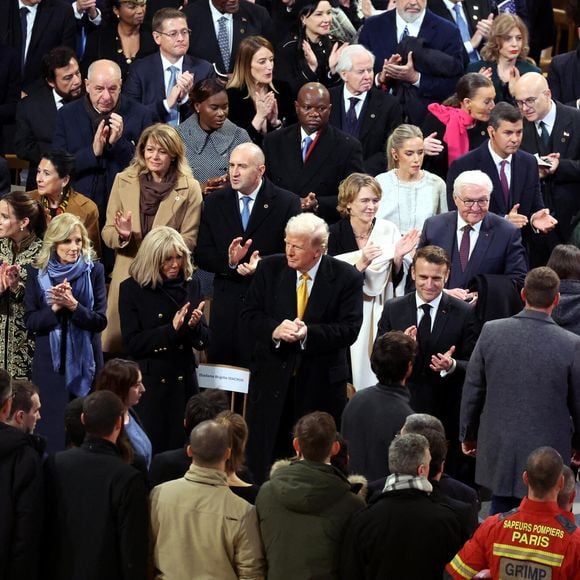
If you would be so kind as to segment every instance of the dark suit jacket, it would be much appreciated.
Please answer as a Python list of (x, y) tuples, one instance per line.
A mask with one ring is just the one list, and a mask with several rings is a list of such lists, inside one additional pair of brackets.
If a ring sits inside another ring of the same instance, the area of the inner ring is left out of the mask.
[[(261, 260), (246, 296), (241, 318), (255, 343), (252, 367), (247, 420), (251, 434), (248, 449), (248, 464), (257, 481), (262, 481), (271, 460), (280, 420), (284, 412), (289, 412), (292, 423), (306, 413), (316, 410), (326, 411), (333, 415), (338, 425), (346, 400), (346, 382), (349, 376), (347, 356), (349, 346), (356, 340), (362, 321), (362, 275), (351, 266), (328, 256), (323, 256), (312, 288), (303, 319), (307, 327), (307, 339), (303, 350), (298, 343), (281, 343), (277, 349), (272, 339), (272, 332), (284, 319), (296, 319), (296, 271), (288, 267), (285, 255), (274, 255)], [(293, 384), (292, 398), (287, 400), (288, 389)]]
[(16, 131), (14, 137), (14, 149), (19, 158), (28, 160), (30, 164), (26, 186), (27, 190), (36, 189), (36, 169), (43, 155), (50, 151), (52, 147), (52, 142), (57, 113), (57, 109), (51, 88), (47, 84), (19, 102), (16, 117)]
[[(123, 93), (128, 97), (147, 106), (154, 121), (167, 122), (170, 116), (166, 110), (163, 102), (166, 97), (165, 76), (162, 65), (161, 56), (159, 52), (138, 60), (131, 66), (127, 80), (123, 88)], [(192, 73), (194, 77), (194, 83), (215, 76), (215, 70), (209, 62), (186, 54), (184, 57), (182, 70)], [(191, 115), (190, 101), (179, 107), (180, 117), (180, 123)]]
[(8, 163), (4, 157), (0, 157), (0, 196), (4, 196), (6, 194), (10, 192), (11, 186), (11, 180), (9, 167)]
[[(477, 24), (479, 20), (486, 19), (490, 13), (496, 12), (494, 4), (495, 0), (463, 0), (462, 5), (465, 13), (468, 26), (471, 36), (475, 33)], [(447, 20), (455, 25), (455, 19), (442, 0), (428, 0), (428, 8), (436, 15)]]
[[(449, 76), (435, 76), (428, 70), (421, 71), (420, 85), (416, 96), (422, 101), (426, 113), (426, 108), (429, 103), (442, 101), (454, 92), (456, 83), (463, 73), (464, 65), (463, 61), (464, 49), (457, 27), (427, 9), (419, 33), (419, 38), (424, 39), (426, 48), (433, 49), (444, 53), (456, 61), (456, 70), (449, 72)], [(359, 42), (367, 47), (375, 56), (375, 71), (379, 72), (385, 59), (398, 52), (398, 44), (395, 11), (391, 10), (382, 14), (368, 18), (360, 31)], [(397, 91), (397, 85), (393, 82), (393, 89)], [(421, 123), (423, 118), (416, 120)]]
[(302, 160), (300, 126), (296, 124), (266, 135), (263, 147), (266, 159), (267, 176), (277, 185), (286, 188), (304, 197), (310, 192), (315, 192), (319, 203), (318, 215), (330, 224), (335, 222), (340, 218), (336, 209), (338, 198), (338, 184), (353, 172), (364, 172), (361, 146), (358, 140), (330, 125), (323, 129), (305, 164)]
[(451, 211), (427, 219), (424, 224), (419, 247), (430, 245), (436, 245), (441, 247), (449, 253), (452, 264), (450, 276), (446, 288), (467, 288), (471, 279), (478, 274), (501, 274), (509, 277), (521, 287), (527, 271), (526, 257), (519, 230), (512, 224), (503, 218), (489, 212), (483, 219), (478, 239), (470, 258), (465, 272), (461, 271), (457, 238), (457, 211)]
[(246, 0), (240, 0), (238, 12), (233, 15), (233, 28), (232, 51), (229, 67), (226, 71), (221, 55), (209, 6), (209, 0), (198, 0), (189, 4), (185, 10), (189, 27), (191, 31), (190, 38), (189, 53), (213, 63), (219, 73), (224, 74), (232, 72), (237, 49), (241, 41), (248, 36), (263, 36), (275, 44), (273, 24), (266, 9), (261, 6), (252, 3)]
[[(542, 180), (542, 189), (546, 204), (554, 215), (559, 221), (555, 231), (559, 234), (559, 243), (567, 243), (571, 233), (571, 220), (580, 210), (580, 199), (578, 193), (580, 185), (580, 110), (567, 106), (556, 102), (556, 120), (550, 138), (549, 152), (560, 153), (560, 162), (554, 175)], [(540, 141), (534, 124), (524, 119), (524, 134), (521, 148), (531, 153), (541, 152)]]
[(551, 62), (548, 77), (548, 81), (552, 94), (553, 99), (570, 106), (575, 107), (577, 99), (580, 98), (580, 46), (577, 50), (554, 56)]
[(11, 137), (17, 106), (20, 99), (20, 65), (19, 56), (14, 48), (0, 44), (0, 154), (12, 151), (11, 145), (12, 141)]
[[(362, 144), (365, 171), (373, 176), (386, 171), (387, 165), (385, 151), (387, 139), (391, 133), (402, 121), (402, 110), (395, 97), (373, 87), (367, 94), (359, 119), (359, 129), (357, 137)], [(346, 116), (343, 98), (343, 85), (329, 89), (332, 106), (329, 123), (344, 131)]]
[[(74, 15), (71, 5), (63, 0), (43, 0), (38, 6), (22, 78), (22, 88), (26, 93), (33, 89), (35, 84), (40, 84), (42, 75), (42, 57), (53, 48), (64, 45), (68, 46), (74, 50), (76, 46), (76, 24)], [(19, 8), (17, 0), (5, 0), (0, 21), (0, 42), (16, 48), (20, 60), (22, 41), (20, 23)]]
[(93, 145), (94, 132), (90, 118), (85, 108), (85, 96), (64, 106), (58, 111), (53, 139), (53, 146), (74, 154), (76, 163), (73, 188), (94, 200), (99, 208), (100, 215), (105, 215), (106, 205), (115, 176), (128, 166), (134, 155), (135, 147), (143, 130), (153, 123), (150, 114), (145, 106), (134, 102), (121, 95), (118, 113), (123, 119), (123, 136), (111, 147), (106, 147), (102, 156), (98, 158), (94, 156)]
[(212, 338), (209, 351), (209, 361), (248, 367), (252, 349), (245, 329), (240, 328), (239, 322), (240, 310), (243, 305), (244, 296), (253, 276), (240, 276), (236, 270), (229, 267), (228, 248), (234, 238), (252, 239), (252, 243), (243, 262), (247, 262), (254, 251), (258, 250), (261, 256), (284, 252), (284, 231), (287, 221), (300, 212), (300, 200), (298, 196), (271, 183), (265, 179), (254, 203), (246, 232), (242, 228), (237, 192), (230, 187), (219, 190), (206, 198), (203, 209), (195, 254), (197, 264), (205, 270), (215, 273), (213, 302), (215, 306), (210, 319)]
[(518, 150), (512, 157), (509, 203), (506, 205), (503, 195), (498, 171), (489, 152), (488, 141), (483, 144), (454, 161), (450, 166), (447, 177), (447, 192), (448, 206), (450, 210), (456, 209), (456, 205), (453, 198), (453, 185), (456, 178), (464, 171), (479, 169), (485, 173), (491, 178), (493, 185), (489, 210), (503, 217), (511, 210), (514, 204), (519, 203), (520, 205), (518, 212), (529, 217), (544, 206), (541, 194), (537, 162), (532, 156), (524, 151)]

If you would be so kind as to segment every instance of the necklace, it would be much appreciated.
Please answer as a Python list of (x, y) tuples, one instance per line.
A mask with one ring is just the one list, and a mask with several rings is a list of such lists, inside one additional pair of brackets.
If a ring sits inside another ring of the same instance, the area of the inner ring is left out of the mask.
[[(365, 240), (369, 238), (371, 234), (375, 224), (376, 219), (373, 219), (371, 224), (366, 232), (361, 234), (357, 234), (354, 230), (354, 227), (353, 229), (353, 233), (356, 241), (357, 240)], [(352, 223), (351, 226), (352, 228)]]

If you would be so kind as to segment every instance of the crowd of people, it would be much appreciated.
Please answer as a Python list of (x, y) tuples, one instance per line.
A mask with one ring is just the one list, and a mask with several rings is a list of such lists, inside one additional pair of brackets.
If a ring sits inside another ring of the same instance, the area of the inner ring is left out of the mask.
[[(539, 52), (555, 43), (552, 3), (535, 0), (362, 0), (88, 0), (8, 0), (0, 24), (0, 150), (29, 163), (20, 187), (13, 187), (5, 158), (0, 164), (0, 578), (15, 579), (272, 578), (574, 578), (580, 574), (580, 535), (571, 512), (580, 450), (580, 80), (580, 51), (557, 56), (544, 77)], [(218, 390), (199, 390), (198, 362), (249, 369), (249, 390), (242, 410)], [(580, 28), (580, 7), (568, 0), (567, 15)], [(482, 501), (491, 500), (488, 520), (478, 518)]]

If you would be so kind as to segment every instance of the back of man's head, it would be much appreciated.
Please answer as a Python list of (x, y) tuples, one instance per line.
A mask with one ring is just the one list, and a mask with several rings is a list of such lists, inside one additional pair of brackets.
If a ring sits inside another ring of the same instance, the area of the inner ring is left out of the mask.
[(554, 305), (554, 302), (559, 292), (560, 286), (560, 281), (556, 273), (550, 267), (540, 267), (530, 270), (526, 276), (522, 295), (524, 298), (527, 306), (534, 308), (547, 309)]
[(225, 462), (231, 445), (228, 427), (213, 420), (207, 420), (198, 424), (191, 432), (189, 445), (192, 459), (194, 464), (201, 467), (220, 468), (225, 469)]
[(555, 449), (546, 446), (535, 449), (527, 458), (526, 467), (527, 484), (534, 496), (539, 499), (543, 499), (553, 495), (556, 488), (562, 476), (563, 466), (563, 461), (561, 456)]
[(114, 433), (118, 424), (119, 418), (124, 414), (124, 405), (120, 398), (115, 394), (110, 391), (97, 391), (87, 396), (83, 403), (83, 412), (81, 417), (87, 436), (95, 438), (110, 438)]
[(447, 442), (445, 438), (438, 430), (430, 428), (423, 428), (415, 431), (416, 434), (423, 435), (428, 440), (431, 459), (429, 467), (429, 479), (438, 479), (438, 476), (442, 473), (444, 464), (447, 454)]
[(333, 445), (337, 440), (337, 434), (336, 423), (331, 415), (325, 412), (316, 411), (308, 414), (299, 419), (294, 428), (295, 447), (303, 458), (315, 462), (325, 462), (330, 458)]
[(568, 512), (572, 511), (574, 501), (576, 493), (576, 476), (572, 469), (568, 466), (564, 464), (563, 468), (564, 484), (557, 497), (558, 506), (563, 510)]
[(416, 343), (414, 339), (400, 331), (390, 331), (379, 337), (376, 340), (371, 357), (371, 368), (376, 375), (380, 383), (384, 385), (393, 384), (401, 384), (407, 376), (415, 357), (416, 349)]
[(424, 413), (415, 413), (408, 416), (407, 417), (401, 431), (402, 434), (415, 433), (420, 433), (425, 429), (431, 429), (437, 431), (445, 438), (445, 430), (443, 424), (437, 417)]
[(83, 410), (84, 401), (85, 397), (78, 397), (69, 402), (65, 408), (64, 421), (66, 434), (71, 446), (76, 447), (80, 447), (84, 440), (86, 432), (81, 417)]
[(389, 470), (392, 474), (399, 474), (404, 475), (417, 476), (419, 467), (423, 465), (428, 468), (428, 465), (425, 466), (426, 456), (429, 450), (429, 443), (425, 436), (414, 433), (401, 435), (393, 440), (390, 445), (388, 454)]
[(217, 389), (206, 389), (190, 398), (186, 404), (184, 426), (187, 438), (193, 429), (201, 422), (213, 419), (221, 412), (229, 408), (228, 396), (224, 391)]

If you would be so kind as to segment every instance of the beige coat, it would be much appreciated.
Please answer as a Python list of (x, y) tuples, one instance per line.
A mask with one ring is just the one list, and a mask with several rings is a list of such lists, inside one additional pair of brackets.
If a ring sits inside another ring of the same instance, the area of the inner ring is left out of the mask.
[(259, 580), (264, 578), (266, 568), (255, 508), (232, 492), (227, 485), (225, 473), (218, 470), (192, 465), (183, 478), (162, 484), (154, 488), (150, 497), (151, 532), (155, 573), (156, 580), (218, 579), (223, 580)]
[[(122, 281), (129, 277), (129, 267), (138, 250), (142, 240), (140, 217), (140, 191), (138, 174), (135, 168), (130, 167), (116, 176), (107, 207), (106, 222), (102, 232), (102, 238), (105, 245), (117, 251), (109, 289), (107, 312), (108, 325), (102, 335), (103, 352), (119, 353), (123, 351), (118, 310), (119, 287)], [(190, 175), (179, 177), (173, 191), (161, 202), (154, 220), (153, 227), (162, 226), (169, 226), (181, 233), (187, 246), (193, 251), (196, 245), (200, 219), (202, 200), (201, 190), (198, 182)], [(115, 217), (118, 211), (126, 216), (129, 211), (132, 215), (132, 235), (128, 241), (121, 243), (115, 226)]]

